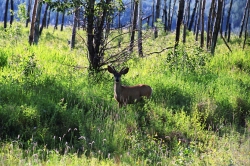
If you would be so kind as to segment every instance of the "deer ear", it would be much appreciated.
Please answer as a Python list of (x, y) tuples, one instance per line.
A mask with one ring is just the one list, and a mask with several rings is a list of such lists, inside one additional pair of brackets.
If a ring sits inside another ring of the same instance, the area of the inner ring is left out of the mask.
[(107, 67), (109, 68), (107, 68), (109, 72), (113, 74), (115, 71), (113, 67), (109, 66)]
[(128, 73), (129, 69), (130, 68), (123, 68), (122, 70), (121, 68), (120, 74), (124, 74), (124, 75)]

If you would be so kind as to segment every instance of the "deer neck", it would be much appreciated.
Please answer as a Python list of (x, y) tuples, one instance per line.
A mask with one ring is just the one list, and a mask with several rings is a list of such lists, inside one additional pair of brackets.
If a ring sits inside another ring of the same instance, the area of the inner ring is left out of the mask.
[(122, 90), (122, 86), (120, 82), (115, 82), (114, 87), (114, 92), (116, 96), (120, 96)]

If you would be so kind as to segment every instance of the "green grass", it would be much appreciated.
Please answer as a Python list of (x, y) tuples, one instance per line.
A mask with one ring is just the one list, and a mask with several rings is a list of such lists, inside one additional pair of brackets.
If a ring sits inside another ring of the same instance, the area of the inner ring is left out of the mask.
[[(113, 80), (112, 75), (105, 71), (93, 76), (89, 75), (88, 70), (87, 49), (80, 37), (77, 38), (76, 49), (71, 51), (67, 41), (72, 33), (69, 27), (62, 31), (55, 31), (51, 28), (44, 30), (37, 46), (28, 46), (28, 30), (21, 25), (17, 23), (6, 31), (0, 30), (0, 123), (0, 165), (144, 165), (249, 165), (250, 148), (250, 101), (249, 97), (250, 79), (250, 49), (249, 44), (245, 50), (241, 49), (242, 41), (234, 37), (233, 41), (229, 44), (234, 52), (230, 53), (222, 41), (218, 42), (216, 53), (212, 56), (197, 46), (190, 32), (186, 44), (179, 46), (174, 55), (171, 49), (161, 53), (139, 58), (134, 54), (130, 60), (118, 67), (126, 66), (130, 68), (129, 73), (122, 78), (124, 84), (133, 85), (141, 83), (150, 85), (153, 89), (152, 99), (133, 105), (129, 105), (120, 109), (113, 97)], [(145, 55), (173, 45), (174, 34), (170, 33), (165, 37), (163, 32), (156, 40), (150, 37), (150, 32), (146, 32), (149, 36), (144, 42), (143, 48)], [(121, 40), (125, 43), (130, 39), (127, 35)], [(84, 32), (79, 32), (84, 38)]]

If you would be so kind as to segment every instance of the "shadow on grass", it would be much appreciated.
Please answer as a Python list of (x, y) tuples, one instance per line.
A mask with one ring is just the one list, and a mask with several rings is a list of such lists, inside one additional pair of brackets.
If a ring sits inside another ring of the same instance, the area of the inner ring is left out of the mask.
[(167, 107), (174, 110), (175, 111), (182, 109), (188, 113), (190, 113), (191, 106), (191, 102), (192, 100), (191, 95), (183, 91), (178, 87), (175, 86), (171, 87), (164, 87), (161, 85), (156, 86), (156, 88), (154, 88), (152, 99), (155, 103), (161, 104), (165, 107)]

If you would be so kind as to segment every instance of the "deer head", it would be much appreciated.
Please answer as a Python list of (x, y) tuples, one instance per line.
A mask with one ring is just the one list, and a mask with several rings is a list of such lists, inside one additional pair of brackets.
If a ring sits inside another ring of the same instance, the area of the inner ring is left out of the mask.
[(121, 84), (121, 76), (127, 74), (129, 70), (129, 68), (123, 68), (119, 71), (121, 72), (117, 72), (114, 67), (108, 66), (108, 71), (113, 74), (115, 82), (114, 85), (114, 98), (118, 101), (120, 108), (122, 105), (131, 104), (141, 100), (143, 96), (150, 98), (150, 97), (152, 93), (152, 89), (151, 87), (147, 85), (141, 84), (134, 86), (125, 86)]

